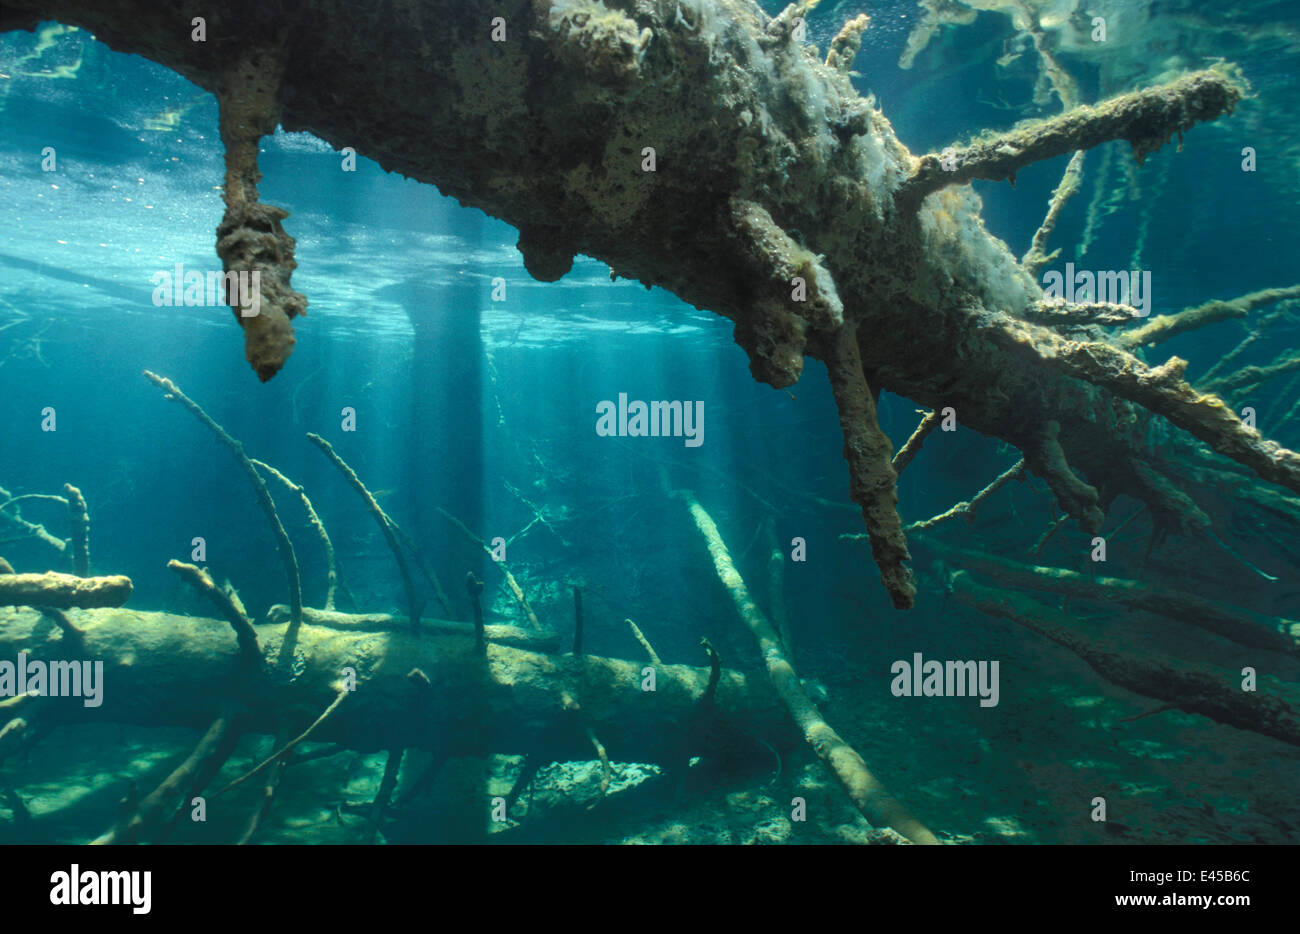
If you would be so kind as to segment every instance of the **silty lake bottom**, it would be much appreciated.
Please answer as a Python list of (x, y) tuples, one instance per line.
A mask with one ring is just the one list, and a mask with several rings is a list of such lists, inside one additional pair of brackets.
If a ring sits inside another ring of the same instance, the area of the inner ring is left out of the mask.
[(1298, 842), (1300, 726), (1300, 405), (1299, 11), (1294, 4), (1039, 0), (753, 3), (747, 1), (333, 4), (235, 1), (203, 14), (142, 2), (15, 0), (0, 13), (0, 762), (0, 839), (9, 843), (441, 843), (1130, 844)]

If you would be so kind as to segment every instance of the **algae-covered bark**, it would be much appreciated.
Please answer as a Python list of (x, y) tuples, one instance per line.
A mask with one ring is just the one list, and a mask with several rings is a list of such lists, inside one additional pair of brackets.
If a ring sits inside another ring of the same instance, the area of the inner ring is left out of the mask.
[[(658, 666), (655, 692), (642, 691), (643, 663), (596, 656), (553, 656), (492, 642), (480, 653), (471, 632), (456, 632), (435, 626), (418, 638), (406, 632), (321, 627), (304, 621), (294, 639), (295, 666), (292, 678), (268, 676), (284, 646), (290, 623), (257, 626), (259, 665), (253, 669), (240, 659), (229, 624), (218, 620), (125, 609), (80, 611), (75, 618), (84, 642), (71, 649), (35, 608), (0, 608), (0, 653), (12, 659), (21, 649), (35, 662), (90, 657), (104, 662), (102, 705), (87, 708), (80, 698), (45, 698), (56, 706), (46, 714), (55, 723), (91, 721), (206, 729), (223, 705), (238, 704), (243, 731), (275, 733), (280, 721), (308, 723), (335, 697), (351, 671), (356, 689), (313, 738), (368, 751), (408, 746), (435, 749), (450, 755), (513, 754), (536, 750), (560, 760), (590, 758), (585, 726), (591, 726), (614, 759), (685, 767), (687, 757), (752, 746), (754, 733), (785, 749), (794, 737), (766, 680), (724, 670), (713, 694), (714, 715), (707, 743), (686, 738), (683, 732), (709, 682), (710, 670), (670, 664)], [(419, 668), (435, 688), (431, 697), (422, 696), (407, 675)], [(571, 724), (566, 712), (574, 697), (580, 700), (585, 721)]]
[(912, 603), (890, 480), (885, 446), (864, 459), (862, 441), (878, 431), (860, 392), (889, 390), (932, 408), (952, 407), (962, 424), (1020, 447), (1028, 470), (1046, 478), (1063, 509), (1091, 531), (1120, 492), (1144, 500), (1163, 527), (1185, 528), (1188, 504), (1159, 479), (1146, 438), (1150, 409), (1274, 480), (1297, 489), (1300, 468), (1249, 428), (1225, 424), (1232, 416), (1215, 397), (1192, 395), (1178, 372), (1163, 369), (1155, 386), (1140, 361), (1101, 336), (1058, 358), (1063, 343), (1041, 320), (1042, 291), (1024, 266), (981, 225), (979, 199), (960, 184), (971, 178), (1008, 178), (1029, 162), (1123, 138), (1140, 159), (1176, 134), (1231, 110), (1244, 90), (1228, 68), (1211, 69), (955, 148), (950, 172), (941, 155), (917, 158), (899, 141), (885, 116), (853, 88), (848, 72), (867, 22), (859, 16), (835, 38), (826, 64), (797, 34), (798, 4), (772, 19), (749, 0), (510, 0), (493, 4), (448, 0), (401, 0), (374, 7), (336, 0), (298, 3), (234, 1), (208, 13), (206, 42), (190, 41), (189, 13), (129, 0), (16, 0), (2, 24), (30, 27), (38, 16), (81, 25), (114, 48), (147, 55), (215, 92), (232, 113), (230, 74), (259, 61), (267, 86), (251, 81), (246, 89), (265, 129), (269, 85), (285, 129), (310, 131), (516, 225), (527, 270), (544, 281), (562, 277), (578, 252), (600, 258), (619, 276), (635, 278), (732, 319), (756, 377), (780, 388), (800, 378), (805, 355), (827, 361), (840, 388), (848, 386), (836, 349), (851, 328), (859, 349), (858, 392), (837, 392), (855, 489), (895, 606)]

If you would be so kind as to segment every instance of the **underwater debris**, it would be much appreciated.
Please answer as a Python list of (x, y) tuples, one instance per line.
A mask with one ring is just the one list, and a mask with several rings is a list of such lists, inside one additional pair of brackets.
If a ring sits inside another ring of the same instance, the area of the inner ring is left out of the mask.
[(253, 660), (261, 657), (256, 633), (244, 610), (224, 591), (216, 586), (207, 571), (196, 566), (173, 559), (169, 561), (167, 566), (213, 604), (230, 624), (236, 635), (241, 654), (246, 660)]
[(217, 229), (217, 249), (224, 271), (253, 274), (258, 293), (251, 310), (228, 297), (237, 320), (245, 332), (246, 358), (263, 383), (275, 376), (292, 352), (295, 341), (290, 319), (306, 314), (307, 298), (290, 287), (290, 277), (297, 264), (294, 258), (295, 240), (284, 232), (281, 222), (290, 215), (287, 210), (258, 202), (257, 184), (262, 177), (256, 162), (261, 137), (274, 132), (279, 120), (279, 77), (282, 66), (281, 50), (256, 44), (244, 47), (221, 71), (217, 86), (220, 133), (225, 149), (226, 176), (223, 191), (226, 211)]
[(1198, 123), (1231, 113), (1244, 94), (1242, 77), (1222, 68), (1195, 72), (1164, 85), (1121, 95), (1096, 105), (1080, 105), (1060, 115), (981, 140), (956, 151), (947, 166), (942, 155), (924, 155), (895, 198), (901, 209), (914, 207), (926, 195), (948, 185), (962, 184), (976, 178), (990, 180), (1014, 180), (1018, 170), (1029, 164), (1121, 139), (1129, 142), (1139, 166), (1147, 156)]
[[(851, 20), (836, 37), (823, 65), (788, 34), (791, 19), (816, 3), (794, 4), (774, 20), (739, 0), (531, 4), (517, 43), (484, 51), (468, 15), (455, 2), (399, 2), (403, 39), (364, 16), (344, 27), (324, 14), (309, 43), (268, 49), (238, 17), (258, 5), (236, 2), (226, 27), (252, 50), (218, 66), (174, 42), (155, 13), (101, 31), (109, 43), (145, 51), (218, 91), (230, 179), (218, 250), (227, 270), (251, 268), (270, 279), (279, 316), (243, 318), (250, 363), (267, 380), (293, 349), (292, 318), (307, 306), (289, 286), (294, 244), (280, 226), (284, 211), (256, 203), (256, 144), (285, 88), (285, 118), (337, 142), (358, 140), (385, 167), (438, 183), (445, 192), (517, 224), (527, 271), (545, 281), (566, 275), (578, 251), (609, 259), (621, 271), (731, 318), (756, 378), (780, 387), (800, 378), (805, 355), (826, 362), (837, 404), (851, 483), (884, 584), (897, 607), (911, 606), (915, 594), (908, 545), (898, 514), (896, 480), (950, 405), (967, 426), (1019, 446), (1025, 457), (970, 500), (910, 529), (965, 515), (1014, 476), (1042, 475), (1065, 512), (1094, 532), (1120, 493), (1140, 498), (1158, 531), (1209, 529), (1205, 513), (1174, 483), (1146, 436), (1156, 414), (1182, 412), (1181, 425), (1271, 480), (1295, 489), (1296, 455), (1229, 425), (1230, 409), (1205, 391), (1231, 392), (1295, 367), (1292, 358), (1206, 380), (1195, 393), (1181, 381), (1182, 360), (1151, 367), (1125, 352), (1238, 312), (1219, 309), (1155, 328), (1080, 343), (1047, 329), (1128, 323), (1127, 305), (1044, 303), (1034, 280), (1061, 207), (1077, 186), (1084, 148), (1103, 138), (1128, 138), (1138, 159), (1193, 123), (1228, 111), (1242, 91), (1228, 72), (1205, 72), (972, 144), (959, 153), (968, 177), (926, 176), (929, 157), (914, 158), (846, 81), (868, 17)], [(457, 681), (423, 657), (406, 683), (375, 679), (382, 700), (364, 711), (376, 724), (408, 714), (412, 683), (427, 708), (450, 687), (528, 722), (561, 722), (529, 756), (528, 777), (551, 755), (599, 756), (603, 797), (612, 776), (609, 754), (681, 756), (632, 732), (662, 726), (652, 720), (624, 726), (585, 691), (611, 691), (640, 666), (613, 667), (583, 654), (581, 596), (575, 587), (575, 665), (540, 654), (503, 654), (487, 642), (554, 652), (559, 637), (542, 631), (495, 638), (478, 601), (483, 584), (470, 575), (475, 625), (429, 620), (423, 630), (460, 665), (489, 681)], [(981, 226), (978, 199), (967, 190), (937, 190), (979, 177), (1014, 177), (1017, 168), (1058, 150), (1075, 153), (1027, 256), (1020, 263)], [(378, 510), (407, 589), (410, 615), (331, 614), (302, 607), (294, 563), (289, 607), (275, 608), (265, 650), (233, 623), (244, 653), (291, 656), (276, 628), (299, 623), (343, 634), (348, 652), (407, 660), (411, 647), (394, 629), (420, 626), (413, 584), (394, 535), (419, 559), (408, 537)], [(370, 838), (378, 834), (402, 764), (447, 730), (441, 711), (403, 732), (376, 737), (336, 699), (313, 728), (355, 744), (381, 742), (388, 755), (379, 792), (368, 807)], [(268, 706), (253, 725), (277, 736), (266, 762), (266, 795), (243, 840), (254, 833), (293, 749), (270, 714), (323, 704), (325, 669), (314, 660), (327, 636), (308, 632), (304, 685), (254, 688), (249, 697)], [(810, 681), (785, 707), (864, 813), (905, 820), (856, 756), (807, 705)], [(897, 454), (876, 421), (876, 398), (885, 388), (933, 408)], [(169, 802), (224, 760), (218, 750), (239, 731), (223, 728), (196, 748), (193, 765), (165, 784)], [(333, 74), (354, 54), (413, 56), (419, 77)], [(711, 665), (702, 695), (698, 669), (685, 676), (697, 704), (731, 712), (720, 658), (706, 642)], [(329, 538), (301, 488), (264, 463), (244, 458), (245, 469), (271, 473), (299, 494), (329, 554), (329, 611), (337, 579)], [(516, 753), (535, 738), (503, 715), (484, 728), (489, 742)], [(733, 589), (742, 616), (765, 648), (770, 640), (789, 659), (787, 628), (753, 622)], [(54, 0), (40, 5), (101, 22), (119, 15), (82, 0)], [(1218, 698), (1180, 695), (1185, 703), (1244, 719), (1276, 711), (1239, 709)], [(1128, 582), (1088, 581), (1089, 594), (1139, 601)], [(663, 157), (655, 174), (633, 168), (638, 144), (649, 141)], [(503, 564), (507, 583), (532, 624), (541, 629), (517, 581)], [(87, 573), (88, 537), (79, 545), (74, 516), (73, 566)], [(568, 679), (568, 691), (536, 699), (543, 678)], [(436, 29), (443, 41), (415, 52), (408, 39)], [(456, 728), (452, 746), (477, 753), (484, 745)], [(1240, 480), (1259, 499), (1289, 504), (1280, 493)], [(785, 560), (774, 547), (766, 569), (777, 582)], [(715, 568), (729, 587), (742, 580), (715, 556)], [(242, 458), (239, 445), (197, 409), (198, 415)], [(656, 668), (662, 663), (639, 629), (627, 621)], [(1133, 684), (1159, 671), (1118, 667)], [(173, 397), (196, 409), (170, 382), (149, 375)], [(681, 724), (690, 711), (679, 702), (664, 722)], [(286, 9), (275, 1), (261, 5), (262, 22)], [(736, 704), (748, 732), (752, 697)], [(98, 630), (127, 620), (95, 614)], [(1074, 92), (1057, 83), (1064, 104)]]
[(119, 607), (126, 603), (132, 593), (132, 582), (128, 577), (121, 575), (97, 577), (82, 577), (50, 571), (43, 573), (14, 573), (0, 574), (0, 606), (52, 607), (61, 609), (72, 608)]
[(1287, 694), (1281, 681), (1271, 680), (1273, 691), (1244, 691), (1234, 686), (1235, 672), (1204, 671), (1169, 659), (1143, 657), (1117, 650), (1083, 632), (1075, 620), (1019, 592), (979, 584), (966, 570), (949, 572), (944, 579), (954, 598), (987, 614), (1016, 622), (1077, 654), (1102, 678), (1141, 695), (1168, 702), (1182, 710), (1300, 746), (1300, 700)]
[(253, 488), (259, 505), (270, 524), (287, 580), (290, 602), (295, 622), (301, 620), (302, 608), (301, 583), (297, 561), (292, 543), (280, 519), (273, 500), (265, 484), (253, 463), (245, 453), (242, 444), (233, 438), (196, 403), (186, 395), (169, 379), (145, 369), (142, 375), (164, 390), (164, 398), (179, 402), (215, 434), (220, 442), (230, 451), (240, 465)]
[(740, 618), (756, 639), (773, 687), (805, 740), (839, 782), (860, 812), (876, 827), (890, 827), (916, 844), (939, 844), (938, 838), (880, 784), (858, 752), (842, 739), (824, 719), (808, 696), (794, 668), (783, 650), (780, 637), (751, 597), (712, 518), (689, 490), (680, 490), (677, 494), (684, 503), (704, 539), (719, 579), (729, 592)]
[(307, 438), (318, 447), (342, 474), (352, 488), (360, 495), (368, 510), (379, 525), (397, 564), (404, 586), (408, 608), (408, 616), (413, 632), (419, 632), (419, 621), (424, 601), (418, 599), (415, 587), (405, 555), (395, 533), (396, 524), (389, 517), (354, 471), (335, 451), (330, 443), (315, 433), (308, 433)]
[[(1111, 465), (1152, 460), (1145, 437), (1146, 414), (1115, 384), (998, 338), (1043, 298), (1031, 274), (982, 227), (978, 199), (962, 188), (926, 199), (928, 193), (975, 178), (1006, 178), (1028, 163), (1126, 138), (1140, 158), (1197, 123), (1230, 112), (1245, 90), (1233, 68), (1217, 66), (977, 141), (961, 150), (951, 173), (937, 157), (911, 155), (885, 119), (856, 92), (845, 67), (864, 25), (855, 19), (833, 43), (829, 67), (792, 37), (793, 18), (812, 5), (795, 4), (773, 19), (748, 0), (650, 0), (627, 6), (537, 4), (534, 27), (512, 31), (510, 42), (489, 42), (477, 17), (456, 0), (401, 4), (402, 21), (316, 11), (309, 39), (274, 23), (303, 15), (280, 4), (237, 0), (221, 20), (226, 39), (244, 52), (217, 60), (180, 35), (160, 11), (139, 11), (126, 22), (118, 9), (80, 0), (18, 0), (17, 5), (90, 29), (115, 48), (147, 54), (218, 94), (227, 149), (231, 220), (250, 223), (246, 252), (233, 261), (263, 268), (282, 316), (262, 312), (267, 348), (251, 354), (262, 372), (272, 372), (292, 344), (288, 323), (302, 299), (287, 288), (292, 252), (274, 217), (254, 217), (256, 138), (280, 119), (286, 130), (308, 130), (336, 145), (354, 145), (386, 169), (436, 184), (443, 193), (517, 226), (528, 267), (544, 280), (560, 276), (578, 251), (731, 319), (757, 378), (781, 387), (799, 378), (804, 354), (825, 360), (840, 345), (839, 328), (852, 323), (866, 386), (899, 394), (931, 408), (952, 407), (964, 426), (1022, 447), (1031, 474), (1045, 466), (1065, 510), (1089, 528), (1098, 525), (1086, 479)], [(844, 418), (853, 483), (865, 494), (883, 579), (896, 606), (910, 606), (905, 540), (889, 515), (893, 484), (860, 457), (863, 406)], [(316, 63), (353, 61), (358, 54), (416, 60), (383, 78)], [(1106, 503), (1122, 492), (1149, 498), (1151, 489), (1123, 470), (1107, 480)], [(775, 290), (792, 268), (802, 270), (809, 301)], [(1048, 421), (1060, 426), (1052, 456), (1041, 455)], [(595, 68), (581, 48), (608, 54), (610, 68)], [(642, 168), (645, 145), (659, 153), (655, 172)], [(439, 44), (412, 47), (409, 38), (439, 35)]]
[(89, 573), (89, 524), (87, 504), (80, 490), (70, 484), (65, 484), (63, 489), (68, 502), (74, 573), (85, 578)]
[(1142, 581), (1091, 575), (1063, 568), (1026, 564), (972, 550), (947, 545), (928, 537), (920, 537), (923, 548), (967, 570), (980, 573), (1009, 589), (1027, 589), (1061, 594), (1086, 601), (1121, 605), (1167, 617), (1181, 624), (1200, 628), (1245, 646), (1300, 656), (1300, 643), (1291, 633), (1300, 630), (1296, 621), (1269, 616), (1242, 608), (1223, 605), (1194, 594)]

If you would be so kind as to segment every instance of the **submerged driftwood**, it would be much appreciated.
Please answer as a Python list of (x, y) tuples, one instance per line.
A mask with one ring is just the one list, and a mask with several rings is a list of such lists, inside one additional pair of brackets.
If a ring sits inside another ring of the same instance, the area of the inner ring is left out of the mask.
[[(709, 683), (710, 669), (668, 664), (655, 667), (655, 691), (642, 691), (644, 663), (594, 656), (554, 656), (491, 642), (477, 651), (472, 627), (452, 632), (433, 625), (418, 638), (407, 631), (353, 631), (315, 625), (306, 617), (296, 635), (294, 670), (282, 676), (276, 664), (289, 623), (261, 625), (256, 630), (263, 664), (252, 670), (240, 660), (230, 626), (226, 621), (120, 608), (81, 611), (74, 615), (84, 644), (71, 647), (36, 609), (0, 609), (0, 657), (14, 658), (21, 649), (33, 660), (92, 659), (104, 661), (102, 706), (85, 708), (80, 698), (47, 698), (51, 722), (111, 722), (207, 730), (226, 703), (238, 702), (242, 732), (275, 734), (280, 722), (310, 724), (354, 675), (356, 689), (312, 737), (316, 741), (337, 743), (362, 751), (414, 747), (437, 750), (441, 756), (471, 756), (539, 752), (557, 760), (592, 758), (586, 728), (593, 729), (613, 760), (684, 765), (687, 757), (755, 747), (754, 734), (788, 749), (793, 735), (778, 701), (764, 679), (724, 670), (713, 695), (714, 720), (706, 741), (692, 747), (688, 728)], [(410, 674), (421, 671), (432, 691), (422, 690)], [(581, 719), (572, 715), (573, 702), (581, 702)]]
[(148, 56), (217, 94), (227, 155), (227, 214), (218, 248), (227, 269), (261, 270), (271, 285), (265, 324), (244, 317), (250, 360), (263, 380), (280, 368), (293, 346), (289, 322), (305, 305), (287, 284), (294, 262), (280, 212), (256, 202), (256, 137), (277, 123), (346, 146), (518, 227), (525, 266), (540, 281), (560, 279), (580, 252), (606, 261), (616, 276), (638, 279), (733, 320), (756, 378), (782, 388), (799, 379), (806, 355), (826, 362), (840, 413), (852, 484), (887, 591), (900, 609), (914, 602), (906, 541), (898, 519), (891, 446), (875, 424), (874, 396), (884, 388), (936, 409), (950, 406), (962, 424), (1020, 447), (1028, 471), (1046, 479), (1063, 510), (1094, 534), (1109, 504), (1122, 492), (1144, 501), (1164, 528), (1199, 528), (1199, 514), (1164, 481), (1146, 428), (1157, 413), (1273, 482), (1300, 492), (1300, 457), (1266, 440), (1215, 397), (1191, 390), (1177, 358), (1152, 369), (1129, 352), (1158, 335), (1067, 340), (1042, 323), (1042, 290), (1028, 269), (982, 227), (979, 199), (962, 185), (972, 179), (1008, 179), (1033, 162), (1124, 139), (1139, 161), (1173, 137), (1233, 110), (1245, 89), (1229, 68), (1215, 68), (952, 148), (951, 158), (909, 153), (879, 109), (853, 89), (849, 73), (868, 19), (862, 15), (844, 26), (824, 60), (796, 28), (813, 3), (794, 4), (773, 19), (750, 0), (504, 0), (400, 0), (369, 9), (341, 0), (237, 0), (206, 12), (206, 41), (196, 43), (174, 9), (138, 0), (9, 0), (0, 28), (31, 28), (42, 18), (83, 26), (113, 48)]

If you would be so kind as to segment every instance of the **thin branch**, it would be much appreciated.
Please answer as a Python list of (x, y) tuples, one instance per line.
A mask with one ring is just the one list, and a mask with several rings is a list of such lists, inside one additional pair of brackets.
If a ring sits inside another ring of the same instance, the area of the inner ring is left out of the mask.
[(422, 603), (418, 599), (407, 561), (395, 533), (395, 524), (388, 516), (355, 472), (335, 451), (330, 443), (316, 433), (308, 433), (307, 438), (318, 447), (343, 475), (347, 482), (360, 495), (368, 510), (379, 525), (395, 559), (402, 579), (408, 606), (408, 615), (413, 631), (418, 631)]
[(949, 519), (960, 516), (973, 523), (979, 505), (1008, 482), (1021, 476), (1025, 468), (1025, 462), (1023, 458), (1014, 465), (1002, 473), (981, 490), (969, 501), (959, 502), (948, 510), (931, 518), (913, 523), (905, 527), (905, 532), (922, 531), (927, 530)]
[(244, 451), (243, 446), (210, 417), (199, 405), (183, 393), (171, 380), (145, 369), (143, 375), (164, 390), (164, 398), (179, 402), (216, 435), (237, 460), (254, 490), (258, 502), (270, 525), (284, 569), (289, 592), (289, 602), (295, 626), (301, 622), (302, 612), (301, 584), (298, 566), (292, 543), (279, 517), (273, 500), (259, 473)]
[(896, 474), (900, 474), (905, 467), (912, 461), (921, 448), (929, 434), (941, 423), (942, 417), (938, 409), (924, 414), (917, 426), (904, 444), (892, 458), (891, 465)]
[(653, 667), (658, 668), (662, 666), (662, 662), (656, 652), (635, 622), (629, 618), (624, 621), (630, 628), (633, 636), (645, 652)]
[(1082, 149), (1075, 152), (1066, 168), (1061, 181), (1052, 194), (1048, 211), (1042, 223), (1034, 235), (1030, 248), (1022, 260), (1022, 264), (1030, 275), (1036, 277), (1042, 266), (1051, 261), (1059, 254), (1058, 250), (1049, 255), (1045, 251), (1048, 240), (1054, 230), (1065, 205), (1079, 190), (1082, 178), (1082, 170), (1086, 152)]
[(216, 586), (207, 571), (194, 565), (171, 559), (167, 566), (213, 604), (230, 624), (236, 635), (241, 654), (246, 659), (251, 661), (261, 658), (261, 651), (255, 630), (242, 608), (235, 603), (227, 593)]

